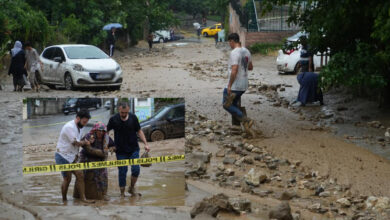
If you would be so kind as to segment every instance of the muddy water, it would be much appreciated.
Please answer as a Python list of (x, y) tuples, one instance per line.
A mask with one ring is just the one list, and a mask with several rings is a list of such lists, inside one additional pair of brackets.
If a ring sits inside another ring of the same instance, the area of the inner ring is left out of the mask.
[[(118, 183), (118, 172), (117, 168), (108, 168), (108, 195), (111, 199), (109, 202), (99, 201), (94, 206), (115, 205), (148, 206), (183, 206), (185, 199), (184, 161), (175, 161), (177, 162), (155, 164), (150, 167), (141, 167), (141, 174), (137, 183), (137, 190), (143, 195), (140, 197), (129, 197), (121, 198)], [(36, 174), (24, 175), (24, 189), (23, 193), (24, 197), (24, 204), (28, 204), (34, 206), (40, 206), (67, 205), (65, 206), (79, 205), (80, 203), (72, 198), (75, 178), (74, 176), (68, 192), (68, 196), (69, 202), (63, 203), (60, 191), (60, 187), (62, 180), (60, 173), (47, 173), (45, 174)], [(151, 143), (152, 156), (156, 156), (174, 154), (182, 154), (184, 147), (184, 139), (173, 139), (160, 142)], [(28, 149), (30, 147), (25, 147), (24, 162), (24, 166), (40, 165), (53, 163), (55, 145), (47, 146), (48, 151), (32, 152)], [(116, 160), (114, 155), (110, 155), (108, 160)], [(130, 179), (130, 170), (128, 171), (127, 185)]]

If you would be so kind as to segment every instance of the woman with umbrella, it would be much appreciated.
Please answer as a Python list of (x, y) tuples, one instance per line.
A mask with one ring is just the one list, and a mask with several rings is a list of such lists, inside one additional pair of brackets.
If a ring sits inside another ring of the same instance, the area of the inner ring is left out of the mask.
[(112, 57), (114, 53), (115, 48), (116, 36), (116, 29), (118, 28), (122, 28), (122, 25), (118, 23), (110, 23), (112, 24), (108, 24), (103, 27), (103, 30), (109, 30), (109, 33), (107, 37), (107, 44), (109, 48), (109, 56)]

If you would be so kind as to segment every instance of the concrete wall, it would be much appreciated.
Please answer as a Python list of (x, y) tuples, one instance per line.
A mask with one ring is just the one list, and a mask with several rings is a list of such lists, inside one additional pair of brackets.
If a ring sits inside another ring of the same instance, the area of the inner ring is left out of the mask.
[(63, 103), (64, 103), (66, 99), (57, 99), (55, 100), (39, 100), (39, 101), (35, 103), (35, 112), (31, 112), (32, 115), (48, 115), (62, 113), (62, 111)]
[(229, 3), (229, 33), (235, 33), (239, 34), (241, 43), (245, 48), (246, 44), (246, 29), (242, 27), (241, 26), (239, 19), (239, 17), (235, 11)]

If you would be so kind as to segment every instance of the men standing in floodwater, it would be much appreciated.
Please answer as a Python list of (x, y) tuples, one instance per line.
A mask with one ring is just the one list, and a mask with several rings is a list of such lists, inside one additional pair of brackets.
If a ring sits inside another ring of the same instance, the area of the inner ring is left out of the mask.
[[(149, 152), (150, 148), (147, 142), (144, 134), (141, 128), (137, 117), (133, 114), (129, 112), (130, 110), (129, 103), (125, 102), (120, 102), (122, 103), (118, 103), (118, 113), (110, 118), (107, 127), (107, 131), (114, 130), (114, 140), (116, 148), (116, 154), (117, 160), (130, 159), (134, 159), (139, 158), (139, 151), (138, 136), (145, 146), (145, 151)], [(131, 165), (131, 182), (128, 191), (132, 196), (141, 195), (140, 193), (136, 193), (135, 188), (136, 183), (138, 178), (140, 174), (140, 165)], [(127, 166), (118, 167), (119, 188), (120, 186), (121, 197), (125, 197), (126, 180), (128, 168)]]
[(248, 70), (253, 70), (253, 67), (251, 59), (251, 55), (248, 49), (241, 47), (238, 33), (233, 33), (228, 36), (229, 45), (232, 49), (228, 63), (228, 79), (229, 79), (227, 87), (223, 90), (223, 108), (227, 111), (239, 121), (240, 121), (248, 134), (252, 131), (250, 129), (254, 121), (245, 116), (239, 107), (238, 104), (242, 95), (243, 95), (248, 88)]
[[(89, 141), (81, 141), (81, 133), (83, 127), (87, 125), (88, 122), (91, 117), (89, 111), (85, 109), (81, 109), (76, 115), (75, 119), (65, 124), (62, 129), (57, 143), (55, 156), (55, 160), (56, 164), (69, 164), (77, 162), (78, 160), (79, 147), (86, 145), (90, 145)], [(67, 193), (72, 176), (73, 173), (76, 177), (75, 186), (79, 192), (81, 201), (88, 203), (93, 203), (93, 201), (86, 200), (85, 194), (84, 175), (82, 170), (78, 170), (76, 171), (71, 171), (61, 172), (63, 177), (63, 182), (61, 188), (62, 195), (63, 201), (67, 201)]]

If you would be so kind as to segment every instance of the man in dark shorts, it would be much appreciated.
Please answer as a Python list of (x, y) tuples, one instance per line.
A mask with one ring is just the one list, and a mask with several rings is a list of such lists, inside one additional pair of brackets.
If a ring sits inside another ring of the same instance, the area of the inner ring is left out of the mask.
[[(129, 112), (130, 110), (129, 104), (126, 102), (118, 103), (118, 113), (110, 118), (107, 127), (107, 131), (114, 130), (114, 140), (116, 147), (116, 154), (117, 160), (132, 159), (139, 158), (139, 153), (140, 149), (139, 147), (137, 134), (145, 146), (145, 150), (149, 152), (150, 148), (146, 140), (145, 136), (140, 127), (138, 119), (135, 115)], [(135, 187), (138, 177), (140, 173), (140, 165), (131, 165), (131, 182), (128, 191), (132, 196), (139, 195), (141, 194), (135, 192)], [(121, 197), (124, 197), (125, 195), (126, 180), (128, 168), (127, 166), (118, 167), (119, 188), (120, 186)]]

